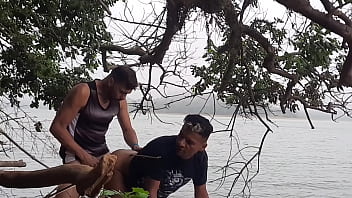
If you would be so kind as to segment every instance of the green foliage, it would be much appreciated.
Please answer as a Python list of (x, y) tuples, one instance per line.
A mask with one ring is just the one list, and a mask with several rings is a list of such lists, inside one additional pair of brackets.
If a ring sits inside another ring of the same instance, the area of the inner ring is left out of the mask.
[(122, 198), (148, 198), (149, 194), (149, 192), (144, 190), (143, 188), (132, 188), (132, 192), (128, 192), (124, 193), (118, 191), (112, 190), (103, 190), (99, 197), (106, 197), (108, 198), (113, 196), (116, 195), (120, 196)]
[[(267, 53), (254, 40), (249, 37), (244, 37), (242, 44), (242, 53), (238, 60), (234, 61), (236, 63), (230, 66), (233, 67), (232, 77), (223, 91), (219, 89), (225, 72), (226, 67), (230, 62), (226, 53), (219, 53), (218, 49), (211, 41), (206, 53), (203, 57), (211, 64), (209, 66), (195, 67), (192, 68), (193, 75), (200, 78), (201, 80), (197, 82), (193, 89), (195, 93), (201, 93), (210, 88), (214, 91), (218, 93), (219, 98), (229, 104), (240, 104), (247, 108), (251, 102), (252, 95), (255, 101), (261, 104), (266, 103), (277, 103), (280, 95), (284, 93), (284, 87), (279, 83), (270, 78), (270, 74), (260, 67), (261, 63)], [(263, 34), (272, 33), (279, 43), (285, 34), (286, 33), (280, 30), (276, 30), (272, 25), (274, 23), (265, 23), (262, 27), (259, 20), (253, 24), (253, 27)]]
[[(329, 31), (316, 24), (311, 23), (301, 27), (300, 29), (295, 27), (297, 24), (292, 24), (294, 27), (289, 31), (282, 27), (283, 20), (279, 19), (274, 19), (274, 21), (259, 20), (255, 19), (251, 23), (250, 27), (265, 37), (270, 39), (270, 44), (280, 50), (278, 53), (283, 55), (276, 57), (277, 64), (275, 69), (297, 75), (298, 84), (292, 88), (292, 95), (303, 99), (307, 104), (316, 107), (322, 107), (325, 99), (326, 91), (336, 87), (337, 71), (343, 62), (345, 55), (341, 42)], [(274, 104), (278, 104), (284, 96), (286, 92), (287, 80), (269, 73), (262, 65), (267, 54), (258, 41), (244, 34), (242, 36), (240, 54), (236, 60), (229, 61), (229, 53), (220, 49), (209, 40), (207, 50), (203, 57), (210, 63), (208, 66), (192, 67), (193, 75), (200, 79), (192, 89), (196, 94), (200, 94), (207, 90), (212, 90), (218, 93), (219, 98), (229, 104), (239, 104), (246, 108), (254, 104), (261, 105)], [(231, 80), (227, 79), (226, 87), (220, 90), (220, 86), (223, 82), (225, 73), (227, 67), (232, 67)], [(230, 29), (225, 29), (223, 41), (228, 38)], [(336, 65), (335, 69), (331, 66)]]
[(294, 48), (294, 50), (298, 52), (295, 56), (286, 55), (284, 58), (285, 60), (286, 58), (285, 69), (294, 69), (303, 77), (307, 76), (311, 72), (313, 72), (315, 67), (322, 67), (322, 69), (328, 69), (331, 64), (331, 57), (335, 51), (341, 49), (341, 43), (335, 38), (331, 37), (331, 32), (327, 31), (323, 29), (319, 26), (315, 24), (310, 24), (306, 29), (306, 31), (297, 33), (290, 42)]
[[(100, 64), (96, 57), (99, 52), (99, 48), (102, 43), (110, 42), (111, 36), (106, 30), (106, 26), (103, 20), (104, 16), (104, 11), (98, 1), (92, 0), (62, 0), (58, 1), (40, 0), (23, 1), (21, 0), (0, 0), (0, 96), (8, 96), (14, 105), (18, 104), (18, 99), (27, 94), (33, 98), (32, 106), (37, 108), (39, 101), (43, 101), (51, 107), (57, 108), (60, 101), (72, 85), (80, 81), (89, 79), (89, 72), (96, 68)], [(118, 0), (105, 0), (104, 3), (111, 5)], [(71, 62), (69, 67), (59, 63), (65, 62)]]
[[(53, 108), (57, 108), (66, 92), (77, 82), (90, 79), (89, 72), (93, 70), (100, 64), (97, 58), (100, 46), (110, 42), (111, 36), (106, 30), (102, 5), (97, 0), (61, 0), (57, 1), (41, 0), (22, 1), (18, 0), (0, 0), (0, 56), (0, 96), (7, 96), (14, 104), (18, 104), (18, 100), (25, 94), (33, 97), (32, 106), (37, 108), (41, 101)], [(318, 107), (322, 105), (326, 92), (336, 87), (337, 75), (341, 68), (346, 52), (341, 41), (337, 39), (335, 35), (318, 25), (301, 20), (294, 22), (294, 11), (289, 11), (287, 20), (276, 18), (269, 20), (256, 16), (248, 21), (241, 21), (254, 30), (256, 35), (260, 35), (267, 39), (274, 50), (275, 58), (275, 70), (290, 75), (296, 75), (295, 86), (289, 91), (292, 95), (301, 98), (311, 105)], [(241, 40), (235, 42), (234, 32), (229, 25), (224, 12), (220, 12), (211, 16), (210, 24), (217, 27), (220, 38), (218, 42), (223, 42), (225, 46), (218, 46), (209, 39), (207, 50), (203, 57), (210, 64), (206, 66), (195, 66), (192, 70), (194, 76), (200, 79), (193, 88), (194, 94), (201, 94), (205, 91), (212, 90), (218, 93), (219, 98), (229, 104), (241, 104), (248, 108), (250, 104), (256, 103), (262, 105), (269, 103), (276, 104), (282, 99), (287, 92), (288, 82), (284, 75), (280, 76), (269, 71), (263, 65), (267, 53), (254, 36), (242, 32)], [(249, 9), (256, 9), (259, 5), (259, 1), (249, 1)], [(102, 0), (106, 5), (110, 6), (119, 0)], [(235, 8), (241, 9), (241, 1), (233, 1)], [(334, 3), (343, 5), (351, 1), (342, 0)], [(228, 49), (232, 43), (236, 43), (236, 50)], [(143, 35), (138, 38), (149, 38), (150, 35)], [(131, 45), (137, 41), (129, 38)], [(70, 62), (70, 67), (62, 64)], [(237, 53), (232, 55), (231, 50)]]

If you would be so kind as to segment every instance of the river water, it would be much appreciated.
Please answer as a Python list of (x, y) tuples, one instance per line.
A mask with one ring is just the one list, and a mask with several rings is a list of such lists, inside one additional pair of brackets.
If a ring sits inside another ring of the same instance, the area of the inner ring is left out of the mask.
[[(275, 125), (270, 125), (273, 131), (266, 136), (260, 157), (259, 174), (247, 185), (251, 188), (243, 188), (247, 176), (252, 177), (258, 169), (257, 158), (249, 165), (249, 169), (245, 169), (234, 186), (229, 197), (246, 197), (250, 195), (257, 198), (270, 197), (305, 197), (352, 197), (352, 134), (350, 129), (351, 121), (341, 121), (337, 123), (330, 120), (313, 120), (316, 129), (312, 130), (305, 119), (298, 119), (274, 118)], [(243, 162), (247, 161), (258, 150), (252, 146), (258, 146), (266, 130), (261, 123), (256, 120), (245, 119), (239, 118), (236, 122), (232, 140), (229, 132), (220, 132), (212, 134), (209, 139), (207, 150), (209, 158), (208, 185), (207, 185), (210, 197), (226, 197), (238, 171), (243, 167)], [(138, 116), (132, 120), (133, 125), (137, 132), (140, 140), (140, 145), (144, 145), (149, 141), (158, 136), (177, 134), (180, 128), (184, 115), (172, 114), (158, 114), (165, 123), (161, 122), (156, 119), (145, 116)], [(55, 149), (41, 148), (41, 141), (34, 142), (29, 138), (19, 137), (24, 145), (29, 146), (30, 150), (38, 154), (34, 156), (50, 166), (60, 165), (61, 161), (55, 152)], [(38, 189), (7, 189), (0, 186), (0, 197), (41, 197), (54, 188), (53, 187)], [(108, 144), (111, 150), (122, 148), (127, 148), (123, 140), (117, 120), (113, 120), (108, 133)], [(27, 162), (27, 167), (15, 169), (19, 170), (36, 170), (44, 167), (35, 162), (18, 150), (14, 148), (8, 157), (0, 153), (1, 159), (8, 160), (22, 159)], [(171, 196), (172, 198), (185, 197), (193, 197), (193, 185), (189, 183)], [(215, 130), (223, 130), (227, 128), (221, 123), (228, 123), (231, 118), (224, 116), (212, 121)], [(53, 112), (38, 115), (43, 120), (44, 128), (48, 127), (53, 116)], [(38, 133), (38, 137), (45, 141), (52, 142), (58, 147), (56, 140), (47, 133)], [(219, 180), (223, 173), (221, 167), (225, 166), (229, 157), (232, 158), (226, 171), (227, 176), (225, 181)], [(236, 155), (238, 148), (244, 148), (240, 154)], [(5, 170), (15, 170), (9, 168)]]

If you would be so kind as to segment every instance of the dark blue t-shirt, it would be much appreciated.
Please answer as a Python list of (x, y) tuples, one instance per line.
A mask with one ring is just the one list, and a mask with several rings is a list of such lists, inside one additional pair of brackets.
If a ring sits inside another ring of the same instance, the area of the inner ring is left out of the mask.
[[(145, 146), (132, 161), (130, 166), (129, 187), (144, 187), (144, 178), (151, 178), (160, 181), (160, 184), (158, 194), (158, 198), (164, 198), (168, 196), (179, 188), (187, 183), (192, 179), (194, 184), (195, 185), (202, 185), (206, 183), (207, 177), (208, 158), (205, 151), (198, 153), (190, 159), (184, 160), (176, 155), (176, 140), (177, 136), (164, 136), (155, 139)], [(156, 158), (142, 157), (145, 156), (152, 156)]]

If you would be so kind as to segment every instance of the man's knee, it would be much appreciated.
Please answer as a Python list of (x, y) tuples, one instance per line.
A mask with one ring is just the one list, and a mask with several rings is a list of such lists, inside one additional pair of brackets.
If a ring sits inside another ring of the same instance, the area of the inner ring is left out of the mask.
[(117, 156), (117, 161), (115, 164), (115, 168), (113, 176), (106, 186), (109, 190), (110, 189), (125, 191), (126, 189), (125, 184), (125, 180), (128, 176), (130, 162), (137, 153), (137, 151), (120, 149), (110, 153)]
[(129, 150), (120, 149), (113, 152), (112, 153), (112, 154), (117, 156), (117, 161), (115, 165), (115, 169), (119, 170), (120, 172), (125, 173), (127, 170), (131, 161), (133, 158), (137, 153), (136, 151), (130, 150)]

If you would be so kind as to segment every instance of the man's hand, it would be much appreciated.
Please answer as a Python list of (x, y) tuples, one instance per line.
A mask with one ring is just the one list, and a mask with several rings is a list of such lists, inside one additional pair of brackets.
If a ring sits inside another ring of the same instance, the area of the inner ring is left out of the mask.
[(84, 154), (80, 156), (79, 155), (79, 159), (81, 163), (81, 164), (88, 165), (92, 167), (96, 167), (96, 166), (99, 162), (98, 158), (95, 157), (87, 153)]

